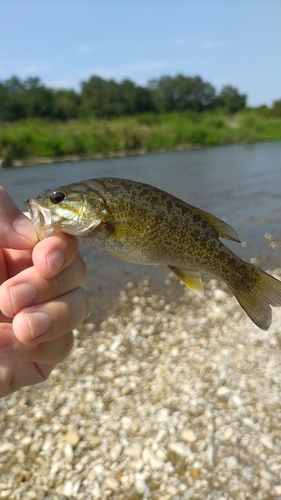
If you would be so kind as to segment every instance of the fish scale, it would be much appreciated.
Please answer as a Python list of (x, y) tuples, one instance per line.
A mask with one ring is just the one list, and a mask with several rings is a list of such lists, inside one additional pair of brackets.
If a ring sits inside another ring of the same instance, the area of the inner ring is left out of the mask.
[(281, 282), (255, 266), (245, 262), (223, 244), (220, 238), (224, 238), (239, 242), (239, 237), (233, 228), (213, 215), (189, 204), (153, 186), (131, 180), (115, 178), (100, 178), (86, 180), (46, 190), (34, 199), (27, 200), (27, 204), (31, 214), (31, 218), (39, 239), (45, 238), (59, 231), (90, 240), (93, 245), (117, 257), (139, 264), (166, 265), (191, 289), (200, 296), (204, 293), (200, 273), (204, 271), (225, 282), (249, 317), (261, 329), (267, 330), (271, 323), (271, 307), (281, 306)]

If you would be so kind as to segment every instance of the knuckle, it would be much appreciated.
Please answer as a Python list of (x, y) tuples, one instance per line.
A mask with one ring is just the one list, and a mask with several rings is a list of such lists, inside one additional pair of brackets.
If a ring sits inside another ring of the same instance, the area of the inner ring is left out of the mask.
[(38, 349), (36, 357), (36, 361), (47, 363), (52, 365), (56, 365), (65, 359), (72, 349), (74, 340), (74, 337), (72, 331), (68, 331), (68, 332), (58, 338), (38, 345)]
[(71, 294), (71, 299), (68, 304), (68, 316), (67, 320), (65, 324), (67, 329), (71, 330), (71, 329), (75, 328), (81, 324), (89, 314), (89, 310), (88, 299), (84, 289), (81, 287), (77, 287)]
[(73, 270), (76, 276), (76, 281), (79, 283), (83, 280), (87, 272), (87, 267), (85, 262), (81, 254), (82, 253), (78, 253), (75, 259), (72, 264)]
[(87, 266), (81, 254), (79, 252), (78, 256), (79, 255), (80, 262), (82, 275), (83, 278), (81, 279), (84, 279), (87, 273)]
[(52, 298), (54, 298), (58, 297), (64, 293), (64, 289), (65, 287), (64, 282), (59, 275), (58, 276), (54, 276), (50, 281), (51, 281), (51, 292)]
[(72, 331), (69, 331), (61, 337), (60, 337), (56, 347), (57, 347), (55, 355), (55, 361), (54, 359), (55, 364), (59, 363), (65, 359), (72, 349), (74, 341), (74, 337)]

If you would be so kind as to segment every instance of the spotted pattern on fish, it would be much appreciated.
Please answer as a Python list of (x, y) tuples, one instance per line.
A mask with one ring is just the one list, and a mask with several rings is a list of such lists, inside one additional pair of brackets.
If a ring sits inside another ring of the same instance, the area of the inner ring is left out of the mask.
[(153, 186), (125, 179), (112, 178), (88, 179), (87, 180), (56, 188), (46, 190), (33, 200), (28, 201), (33, 223), (40, 239), (59, 231), (63, 231), (81, 238), (87, 238), (97, 247), (110, 253), (115, 256), (140, 264), (160, 264), (168, 266), (185, 284), (198, 294), (204, 293), (200, 275), (201, 271), (206, 272), (224, 281), (229, 287), (242, 307), (253, 321), (262, 329), (267, 329), (271, 322), (271, 306), (281, 306), (281, 283), (258, 268), (242, 260), (223, 244), (221, 238), (239, 241), (238, 235), (230, 226), (211, 214), (193, 206)]

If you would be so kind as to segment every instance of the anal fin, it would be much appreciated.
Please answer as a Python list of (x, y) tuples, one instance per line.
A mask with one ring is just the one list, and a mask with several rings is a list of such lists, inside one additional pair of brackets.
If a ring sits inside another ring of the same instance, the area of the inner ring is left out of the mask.
[(200, 296), (203, 296), (204, 292), (199, 270), (191, 268), (180, 268), (172, 266), (168, 266), (180, 279), (185, 285), (195, 293)]

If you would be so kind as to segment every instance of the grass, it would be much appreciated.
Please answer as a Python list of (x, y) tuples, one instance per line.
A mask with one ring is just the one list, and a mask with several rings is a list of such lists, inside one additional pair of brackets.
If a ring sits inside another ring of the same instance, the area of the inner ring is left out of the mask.
[(148, 152), (160, 150), (183, 149), (193, 147), (255, 142), (281, 139), (281, 116), (271, 116), (263, 110), (255, 109), (247, 109), (232, 116), (217, 112), (193, 113), (146, 114), (109, 120), (83, 120), (64, 123), (60, 122), (48, 122), (40, 120), (30, 120), (0, 125), (0, 156), (12, 164), (16, 160), (27, 160), (42, 158), (57, 158), (72, 155), (86, 156), (97, 155), (108, 155), (114, 153), (128, 153), (138, 151)]

